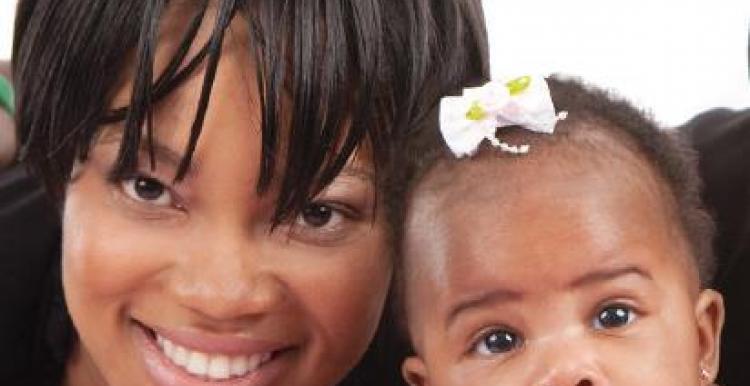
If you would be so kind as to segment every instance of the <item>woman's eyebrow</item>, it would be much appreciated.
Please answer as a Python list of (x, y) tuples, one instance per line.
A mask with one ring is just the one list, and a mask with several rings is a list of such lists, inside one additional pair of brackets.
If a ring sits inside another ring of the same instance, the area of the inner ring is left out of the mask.
[(345, 177), (356, 178), (368, 182), (375, 182), (375, 174), (372, 168), (356, 165), (346, 165), (341, 171), (337, 177)]
[[(171, 169), (177, 170), (184, 156), (182, 153), (166, 145), (161, 143), (154, 139), (153, 143), (151, 144), (156, 163), (159, 164), (159, 163), (167, 165)], [(190, 160), (190, 164), (187, 170), (186, 176), (188, 177), (198, 174), (200, 167), (200, 162), (195, 156)], [(142, 156), (148, 160), (149, 154), (149, 144), (143, 142), (139, 150)]]
[[(145, 165), (150, 165), (149, 156), (150, 151), (149, 146), (153, 150), (153, 154), (155, 163), (164, 165), (172, 169), (177, 170), (183, 158), (183, 153), (174, 149), (158, 140), (158, 138), (154, 138), (150, 146), (147, 140), (140, 141), (139, 152), (139, 157)], [(103, 135), (99, 141), (99, 144), (112, 145), (121, 145), (123, 139), (121, 131)], [(191, 160), (186, 177), (197, 174), (200, 169), (200, 161), (194, 157)]]

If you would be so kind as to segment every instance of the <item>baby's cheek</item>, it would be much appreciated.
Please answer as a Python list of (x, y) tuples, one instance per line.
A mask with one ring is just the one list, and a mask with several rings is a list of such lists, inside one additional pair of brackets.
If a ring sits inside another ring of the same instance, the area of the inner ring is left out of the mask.
[(453, 362), (447, 361), (443, 363), (437, 363), (430, 366), (430, 371), (431, 377), (434, 381), (433, 385), (438, 386), (503, 386), (536, 385), (537, 381), (530, 381), (528, 375), (528, 369), (520, 368), (516, 364), (504, 362), (498, 359), (468, 359), (461, 362)]
[(684, 292), (682, 301), (676, 301), (670, 302), (670, 306), (665, 316), (662, 320), (663, 337), (660, 341), (661, 350), (664, 354), (663, 360), (667, 360), (666, 366), (671, 366), (673, 379), (682, 379), (681, 385), (699, 384), (700, 365), (699, 361), (700, 343), (697, 324), (694, 314), (694, 307), (692, 302)]
[(607, 358), (606, 365), (616, 384), (652, 386), (684, 386), (697, 385), (699, 380), (699, 367), (697, 357), (697, 336), (691, 326), (695, 325), (687, 309), (680, 306), (674, 306), (675, 302), (668, 306), (658, 315), (654, 316), (642, 333), (632, 338), (630, 342), (623, 341), (621, 347), (604, 353)]

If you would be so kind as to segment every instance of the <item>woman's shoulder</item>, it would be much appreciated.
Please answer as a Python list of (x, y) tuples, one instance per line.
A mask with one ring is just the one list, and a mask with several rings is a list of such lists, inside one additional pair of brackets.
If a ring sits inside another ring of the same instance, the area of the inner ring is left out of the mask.
[(746, 326), (750, 325), (750, 304), (747, 297), (750, 292), (750, 250), (750, 170), (747, 166), (747, 158), (750, 151), (750, 109), (736, 111), (725, 109), (715, 109), (699, 115), (680, 129), (698, 152), (700, 173), (705, 185), (703, 195), (704, 201), (716, 220), (718, 233), (714, 245), (719, 264), (714, 285), (723, 295), (728, 313), (722, 336), (722, 360), (719, 384), (734, 385), (750, 385), (750, 373), (747, 366), (748, 345), (750, 337)]
[(18, 379), (22, 377), (37, 376), (46, 370), (41, 367), (58, 368), (49, 355), (49, 322), (56, 318), (54, 310), (60, 306), (61, 294), (59, 290), (60, 230), (58, 217), (55, 210), (34, 178), (30, 176), (21, 165), (0, 172), (0, 294), (0, 308), (2, 312), (0, 319), (0, 375), (4, 379)]
[(750, 109), (736, 111), (725, 109), (716, 109), (700, 114), (680, 129), (682, 133), (698, 152), (700, 173), (705, 185), (704, 198), (706, 205), (711, 209), (719, 224), (721, 241), (717, 243), (719, 255), (730, 253), (721, 249), (729, 249), (733, 251), (748, 250), (746, 246), (750, 246), (750, 190), (750, 171), (747, 167), (747, 155), (750, 151)]
[[(5, 296), (0, 299), (4, 304), (3, 310), (19, 310), (35, 302), (37, 293), (42, 289), (43, 278), (48, 275), (52, 264), (59, 259), (60, 228), (58, 216), (37, 182), (20, 165), (0, 172), (0, 289)], [(9, 319), (4, 317), (3, 321)]]

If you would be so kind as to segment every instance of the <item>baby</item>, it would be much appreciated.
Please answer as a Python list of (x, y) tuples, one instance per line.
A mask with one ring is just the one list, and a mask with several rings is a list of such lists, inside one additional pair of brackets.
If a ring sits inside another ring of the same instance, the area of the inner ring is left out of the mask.
[[(439, 386), (507, 385), (512, 386), (687, 386), (712, 384), (718, 371), (720, 333), (725, 313), (721, 295), (706, 287), (711, 278), (713, 262), (711, 247), (713, 226), (699, 199), (700, 185), (690, 152), (630, 104), (573, 80), (552, 77), (538, 86), (550, 95), (557, 111), (567, 111), (567, 118), (554, 124), (555, 134), (541, 134), (516, 126), (497, 129), (498, 137), (482, 143), (473, 156), (461, 158), (450, 152), (434, 123), (408, 141), (396, 181), (403, 191), (392, 213), (404, 213), (398, 243), (402, 261), (397, 283), (400, 303), (413, 352), (401, 369), (408, 384)], [(470, 119), (482, 118), (485, 113), (474, 103), (465, 115)], [(515, 84), (507, 84), (512, 94), (528, 86)]]

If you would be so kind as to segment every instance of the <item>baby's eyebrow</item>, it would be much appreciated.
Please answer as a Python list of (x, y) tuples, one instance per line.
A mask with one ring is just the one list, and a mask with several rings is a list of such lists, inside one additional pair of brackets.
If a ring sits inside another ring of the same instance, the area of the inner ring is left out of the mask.
[[(445, 323), (446, 328), (455, 322), (456, 318), (462, 313), (469, 309), (476, 308), (480, 308), (487, 305), (517, 301), (523, 299), (523, 293), (505, 288), (499, 288), (492, 291), (485, 292), (473, 297), (469, 297), (458, 302), (450, 309), (446, 318)], [(637, 266), (631, 265), (626, 266), (600, 269), (587, 272), (571, 281), (567, 286), (568, 288), (575, 289), (613, 280), (626, 276), (633, 275), (649, 280), (653, 280), (652, 274)]]
[(651, 274), (645, 270), (637, 266), (631, 265), (626, 266), (600, 269), (588, 272), (571, 281), (568, 285), (569, 288), (575, 289), (617, 279), (623, 276), (635, 275), (648, 280), (654, 280)]
[(519, 301), (524, 295), (520, 292), (504, 288), (499, 288), (492, 291), (482, 293), (476, 296), (464, 299), (456, 303), (449, 311), (445, 321), (446, 328), (455, 322), (456, 318), (462, 313), (469, 309), (482, 307), (491, 304)]

